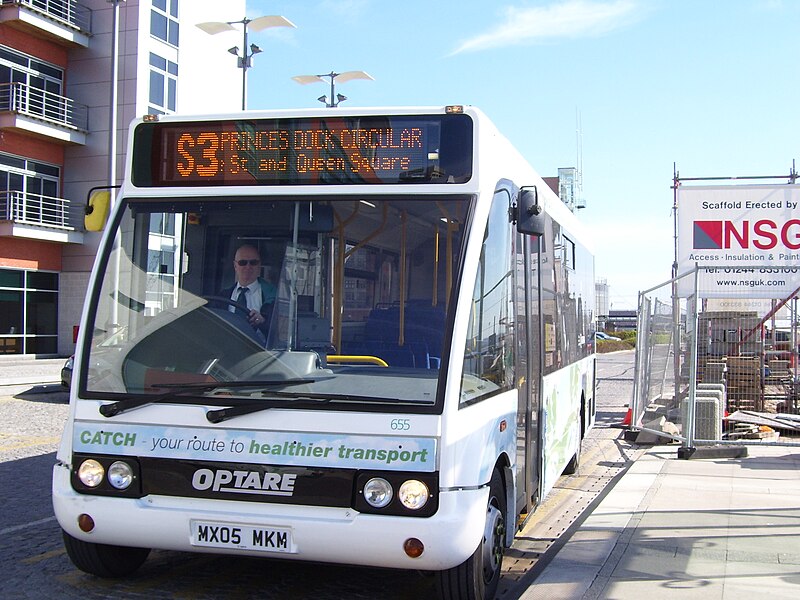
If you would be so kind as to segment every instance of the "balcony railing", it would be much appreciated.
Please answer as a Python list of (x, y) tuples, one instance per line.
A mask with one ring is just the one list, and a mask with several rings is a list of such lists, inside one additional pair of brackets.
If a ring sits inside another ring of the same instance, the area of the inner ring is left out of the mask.
[(0, 111), (8, 111), (23, 115), (40, 119), (50, 123), (88, 133), (88, 107), (77, 103), (66, 97), (22, 83), (5, 83), (0, 85)]
[(0, 191), (0, 221), (12, 221), (19, 224), (44, 226), (70, 230), (74, 229), (70, 215), (70, 203), (67, 199), (17, 191)]
[(91, 10), (71, 0), (0, 0), (0, 4), (5, 5), (15, 5), (25, 7), (36, 13), (50, 18), (62, 24), (84, 33), (91, 33)]

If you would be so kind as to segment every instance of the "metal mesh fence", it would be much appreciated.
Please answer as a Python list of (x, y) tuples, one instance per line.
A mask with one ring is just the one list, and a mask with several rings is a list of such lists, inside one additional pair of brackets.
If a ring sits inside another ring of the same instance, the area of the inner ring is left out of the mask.
[(686, 301), (674, 298), (676, 281), (669, 282), (640, 294), (634, 396), (631, 406), (631, 422), (634, 427), (652, 432), (653, 436), (663, 436), (667, 438), (681, 439), (683, 418), (681, 411), (681, 399), (686, 396), (688, 377), (682, 374), (685, 366), (686, 330)]
[[(759, 282), (759, 268), (700, 268), (640, 294), (634, 395), (631, 405), (631, 426), (641, 432), (636, 441), (676, 440), (688, 445), (764, 442), (800, 445), (800, 381), (798, 377), (800, 338), (797, 298), (800, 276), (795, 270), (786, 269), (779, 279), (782, 286), (777, 293), (765, 293), (762, 299), (742, 284), (741, 272)], [(737, 290), (720, 289), (726, 271), (737, 271)]]

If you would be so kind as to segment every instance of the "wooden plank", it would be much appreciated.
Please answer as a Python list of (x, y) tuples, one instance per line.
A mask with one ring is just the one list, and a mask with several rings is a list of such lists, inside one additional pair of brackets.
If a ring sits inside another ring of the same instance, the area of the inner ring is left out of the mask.
[(724, 419), (730, 422), (736, 422), (770, 426), (774, 429), (781, 429), (800, 432), (800, 423), (792, 419), (780, 419), (777, 415), (766, 413), (762, 413), (754, 411), (738, 410)]

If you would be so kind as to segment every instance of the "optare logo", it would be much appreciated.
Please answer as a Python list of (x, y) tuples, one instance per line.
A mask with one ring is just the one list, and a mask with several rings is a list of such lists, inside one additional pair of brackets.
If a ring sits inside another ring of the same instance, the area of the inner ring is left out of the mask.
[(192, 486), (196, 489), (202, 491), (211, 490), (215, 492), (226, 492), (275, 496), (293, 496), (295, 483), (297, 475), (293, 473), (284, 474), (268, 472), (237, 470), (215, 469), (202, 468), (195, 471), (192, 480)]
[(745, 249), (772, 250), (779, 246), (786, 249), (795, 250), (800, 249), (800, 219), (790, 219), (782, 223), (767, 219), (763, 219), (753, 222), (746, 220), (735, 222), (726, 220), (708, 221), (693, 221), (693, 249)]

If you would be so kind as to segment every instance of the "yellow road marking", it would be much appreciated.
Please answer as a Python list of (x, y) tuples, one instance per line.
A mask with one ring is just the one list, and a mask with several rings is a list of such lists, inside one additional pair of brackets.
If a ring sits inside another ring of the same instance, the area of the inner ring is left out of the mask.
[(60, 556), (66, 553), (64, 547), (59, 549), (50, 551), (34, 556), (22, 560), (19, 562), (26, 564), (35, 564), (45, 560)]
[(10, 443), (6, 443), (5, 440), (0, 441), (0, 451), (15, 450), (17, 449), (28, 448), (45, 445), (56, 444), (60, 441), (60, 436), (41, 437), (25, 436), (19, 441)]

